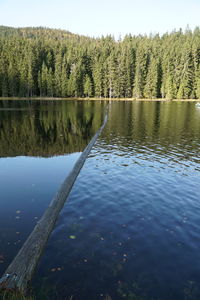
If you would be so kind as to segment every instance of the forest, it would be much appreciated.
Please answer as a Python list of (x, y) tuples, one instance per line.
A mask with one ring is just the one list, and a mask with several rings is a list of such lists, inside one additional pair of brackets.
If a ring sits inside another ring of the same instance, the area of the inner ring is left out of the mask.
[(73, 34), (67, 31), (40, 27), (36, 28), (15, 28), (0, 26), (0, 97), (84, 97), (107, 98), (133, 98), (137, 99), (144, 98), (154, 99), (158, 98), (173, 99), (200, 99), (200, 28), (172, 31), (161, 36), (157, 34), (133, 36), (129, 34), (122, 39), (117, 40), (110, 36), (94, 38)]

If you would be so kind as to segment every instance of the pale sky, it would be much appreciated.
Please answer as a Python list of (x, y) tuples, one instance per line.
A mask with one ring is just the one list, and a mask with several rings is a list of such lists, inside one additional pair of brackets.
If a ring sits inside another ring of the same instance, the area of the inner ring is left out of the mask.
[(0, 25), (17, 27), (36, 26), (41, 26), (68, 30), (71, 32), (95, 37), (103, 35), (112, 34), (117, 38), (129, 33), (134, 34), (165, 33), (180, 28), (185, 29), (188, 24), (191, 29), (200, 25), (200, 0), (134, 0), (0, 0)]

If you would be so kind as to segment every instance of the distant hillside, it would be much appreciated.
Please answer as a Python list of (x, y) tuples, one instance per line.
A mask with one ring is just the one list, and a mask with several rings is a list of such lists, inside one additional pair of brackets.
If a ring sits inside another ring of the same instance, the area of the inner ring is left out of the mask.
[(59, 97), (83, 97), (136, 98), (165, 98), (170, 99), (177, 98), (181, 99), (200, 98), (200, 31), (198, 27), (193, 31), (187, 28), (185, 32), (181, 30), (162, 35), (136, 36), (127, 35), (123, 40), (117, 41), (111, 36), (96, 38), (85, 37), (62, 30), (45, 28), (15, 28), (0, 26), (0, 97), (26, 96)]
[(58, 29), (54, 29), (43, 27), (30, 27), (16, 28), (4, 26), (0, 26), (0, 36), (5, 38), (14, 37), (21, 37), (31, 39), (45, 38), (47, 39), (62, 40), (72, 38), (76, 38), (80, 39), (81, 38), (86, 38), (83, 36), (77, 35), (65, 30)]

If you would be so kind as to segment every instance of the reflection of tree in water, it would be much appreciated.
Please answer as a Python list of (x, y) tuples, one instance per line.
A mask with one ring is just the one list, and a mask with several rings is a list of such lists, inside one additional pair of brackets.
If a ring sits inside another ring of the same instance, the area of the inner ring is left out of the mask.
[(124, 151), (130, 151), (130, 147), (137, 153), (147, 150), (159, 151), (160, 155), (172, 154), (175, 152), (180, 154), (185, 159), (199, 156), (200, 126), (200, 113), (195, 108), (195, 104), (187, 102), (183, 103), (174, 102), (170, 103), (164, 102), (118, 102), (112, 104), (109, 116), (109, 120), (103, 134), (104, 138), (109, 145), (117, 144), (119, 150)]
[(11, 156), (25, 155), (36, 156), (49, 156), (82, 151), (88, 143), (91, 138), (100, 127), (103, 116), (103, 111), (104, 103), (72, 101), (62, 102), (58, 101), (54, 102), (39, 101), (35, 102), (15, 101), (2, 101), (0, 104), (0, 157)]

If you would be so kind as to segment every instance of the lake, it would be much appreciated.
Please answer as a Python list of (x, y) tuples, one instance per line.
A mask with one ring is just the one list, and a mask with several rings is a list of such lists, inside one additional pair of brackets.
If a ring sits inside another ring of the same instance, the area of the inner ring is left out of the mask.
[(194, 102), (143, 102), (65, 101), (0, 101), (0, 186), (1, 190), (0, 205), (0, 273), (2, 274), (14, 257), (45, 210), (64, 179), (70, 171), (83, 150), (102, 123), (106, 104), (109, 108), (109, 117), (105, 129), (93, 148), (78, 177), (51, 236), (34, 276), (32, 284), (36, 299), (115, 300), (122, 299), (137, 300), (200, 300), (200, 197), (199, 193), (200, 171), (200, 109), (196, 108)]

